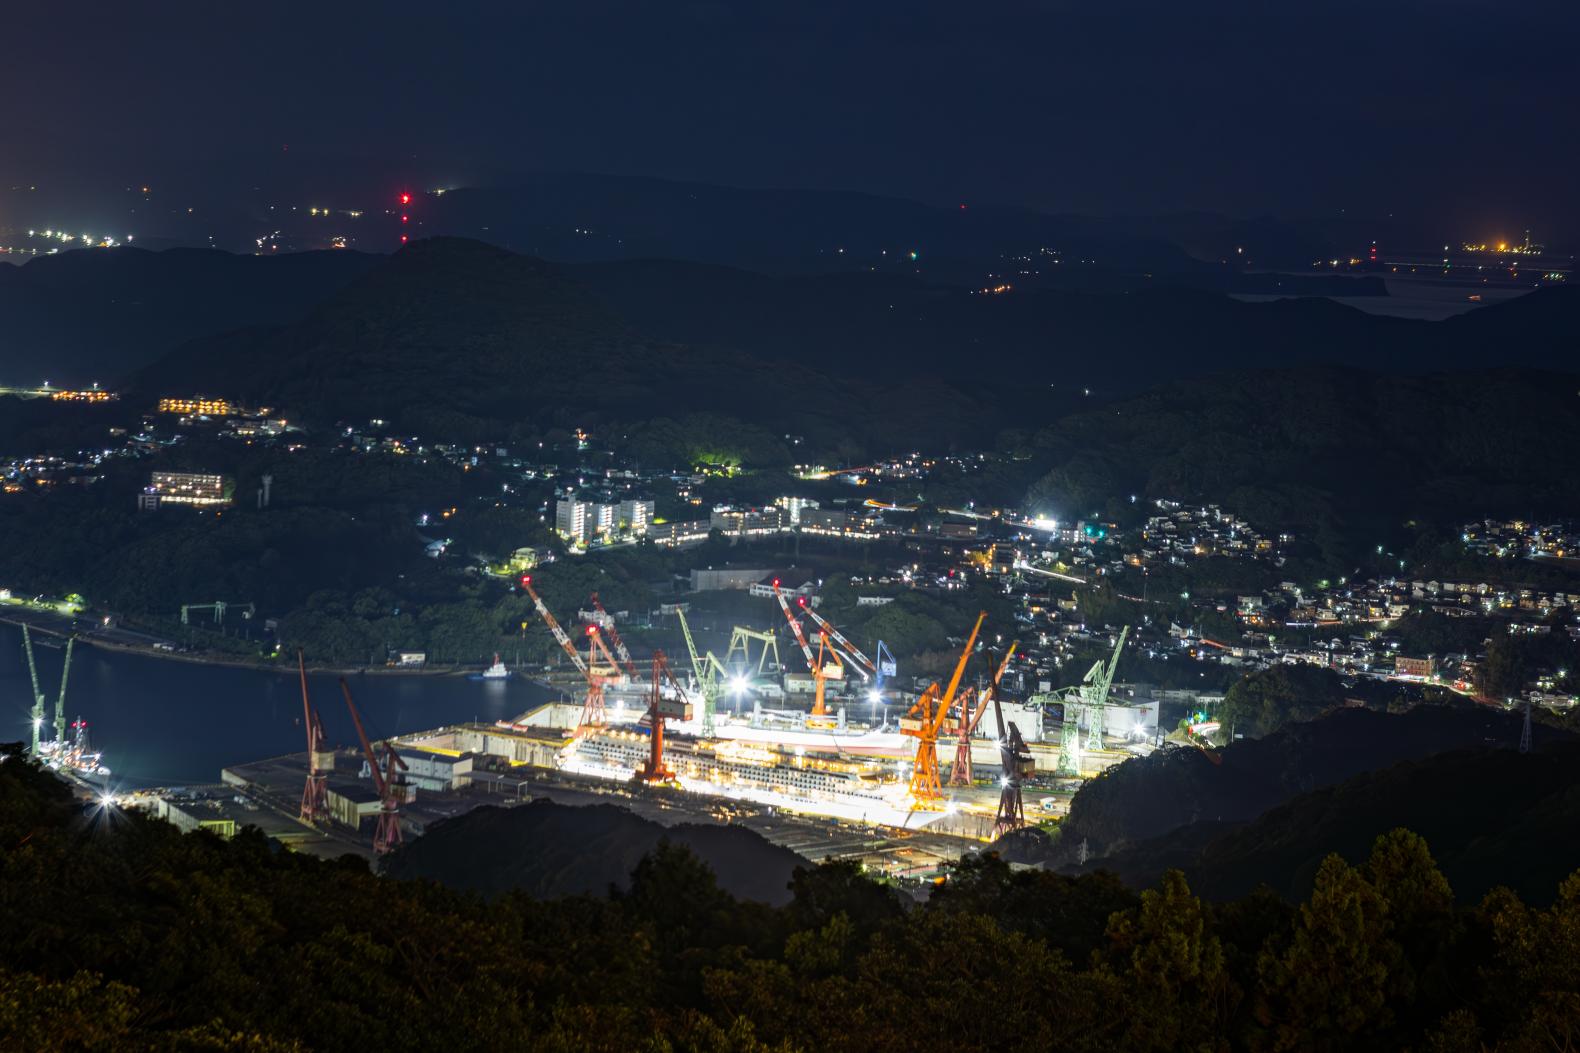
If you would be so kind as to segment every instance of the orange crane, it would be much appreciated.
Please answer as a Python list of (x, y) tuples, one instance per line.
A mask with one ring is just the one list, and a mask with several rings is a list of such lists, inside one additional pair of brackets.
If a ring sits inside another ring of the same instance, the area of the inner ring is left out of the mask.
[(918, 738), (910, 785), (910, 794), (916, 807), (931, 808), (943, 799), (936, 748), (939, 735), (944, 728), (959, 689), (960, 682), (986, 615), (985, 611), (980, 613), (963, 649), (947, 688), (942, 690), (936, 682), (928, 687), (900, 722), (902, 733)]
[(324, 739), (323, 729), (318, 715), (309, 698), (303, 651), (299, 647), (298, 654), (300, 679), (304, 714), (304, 725), (307, 741), (307, 757), (308, 773), (301, 802), (299, 817), (302, 821), (311, 824), (327, 817), (326, 776), (317, 766)]
[[(662, 651), (654, 650), (651, 691), (648, 714), (650, 726), (650, 755), (638, 775), (642, 782), (650, 783), (674, 781), (675, 777), (663, 760), (665, 719), (688, 721), (692, 719), (692, 707), (682, 687), (669, 668), (666, 657)], [(674, 697), (665, 697), (662, 690), (666, 684), (670, 686)]]
[(374, 847), (376, 854), (383, 855), (397, 847), (402, 840), (398, 811), (399, 805), (399, 787), (396, 781), (397, 769), (404, 771), (407, 766), (389, 742), (384, 743), (385, 765), (382, 771), (368, 739), (358, 711), (355, 706), (346, 680), (342, 677), (340, 684), (354, 723), (362, 750), (369, 767), (381, 805), (375, 826)]
[[(971, 754), (971, 740), (976, 728), (985, 714), (997, 691), (999, 685), (1017, 646), (1017, 642), (1012, 642), (1004, 656), (986, 691), (977, 699), (969, 688), (961, 696), (956, 757), (951, 770), (950, 787), (971, 786), (973, 776)], [(973, 713), (973, 703), (976, 707)]]
[[(774, 593), (801, 650), (815, 683), (815, 701), (810, 715), (819, 717), (826, 716), (825, 696), (827, 679), (843, 679), (844, 671), (843, 663), (839, 659), (837, 650), (828, 646), (828, 636), (826, 631), (820, 631), (818, 656), (814, 657), (809, 643), (798, 620), (794, 617), (777, 578), (773, 582)], [(800, 606), (805, 607), (805, 598), (798, 600)]]
[(607, 619), (606, 631), (622, 666), (633, 683), (638, 679), (629, 651), (615, 628), (614, 620), (601, 603), (598, 594), (595, 590), (591, 595), (591, 601), (595, 610)]

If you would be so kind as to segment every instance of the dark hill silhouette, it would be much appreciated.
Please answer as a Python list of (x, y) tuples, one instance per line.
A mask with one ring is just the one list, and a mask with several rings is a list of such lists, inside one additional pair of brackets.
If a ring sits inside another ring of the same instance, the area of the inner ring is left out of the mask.
[(1289, 299), (1250, 305), (1213, 292), (1167, 287), (1128, 292), (1026, 290), (999, 296), (896, 274), (834, 274), (776, 277), (712, 265), (647, 260), (583, 266), (573, 272), (620, 314), (651, 335), (699, 346), (724, 348), (792, 361), (810, 356), (816, 367), (880, 378), (923, 368), (970, 377), (969, 363), (1005, 370), (1001, 391), (1029, 379), (1058, 379), (1064, 395), (1086, 389), (1134, 394), (1158, 382), (1209, 370), (1265, 367), (1273, 356), (1282, 364), (1338, 361), (1386, 367), (1399, 347), (1411, 347), (1413, 324), (1369, 315), (1324, 299)]
[(1505, 749), (1458, 752), (1397, 765), (1296, 797), (1249, 822), (1202, 823), (1135, 845), (1100, 862), (1134, 887), (1150, 887), (1167, 868), (1182, 868), (1196, 893), (1219, 901), (1240, 897), (1265, 884), (1292, 901), (1306, 897), (1322, 858), (1334, 851), (1355, 862), (1363, 859), (1376, 837), (1401, 825), (1423, 835), (1461, 903), (1474, 904), (1498, 884), (1510, 887), (1530, 903), (1548, 904), (1558, 883), (1580, 864), (1580, 745), (1560, 741), (1526, 755)]
[(810, 864), (792, 851), (772, 845), (755, 832), (736, 826), (685, 823), (666, 828), (613, 805), (576, 807), (539, 801), (515, 808), (481, 808), (438, 824), (389, 859), (385, 872), (394, 877), (431, 879), (453, 888), (493, 894), (517, 889), (540, 899), (583, 894), (602, 895), (612, 886), (625, 888), (633, 868), (663, 840), (686, 847), (714, 871), (720, 887), (734, 896), (781, 906), (791, 900), (788, 883), (796, 867)]
[[(1134, 399), (1125, 399), (1065, 417), (1038, 438), (1056, 469), (1034, 492), (1057, 516), (1099, 506), (1118, 492), (1220, 501), (1270, 529), (1287, 530), (1322, 544), (1324, 532), (1390, 542), (1407, 519), (1458, 524), (1467, 494), (1474, 494), (1477, 514), (1568, 515), (1579, 511), (1580, 461), (1569, 452), (1580, 445), (1580, 416), (1574, 412), (1579, 381), (1570, 362), (1564, 372), (1508, 368), (1410, 374), (1336, 368), (1235, 372), (1171, 382)], [(1452, 332), (1453, 323), (1410, 323)], [(1551, 300), (1536, 303), (1535, 314), (1551, 314)]]
[[(984, 446), (1007, 420), (1034, 427), (1074, 408), (1181, 377), (1281, 362), (1345, 361), (1406, 371), (1429, 359), (1445, 366), (1483, 361), (1488, 351), (1482, 332), (1373, 316), (1322, 299), (1246, 304), (1215, 294), (1175, 289), (1116, 294), (1038, 291), (989, 297), (893, 274), (779, 277), (669, 260), (565, 267), (460, 238), (415, 242), (294, 323), (194, 341), (138, 375), (135, 392), (145, 399), (173, 385), (203, 387), (321, 421), (382, 416), (421, 434), (499, 436), (519, 427), (619, 425), (692, 412), (719, 413), (781, 432), (830, 434), (887, 451), (955, 442)], [(1571, 300), (1546, 298), (1530, 313), (1509, 305), (1502, 336), (1536, 358), (1557, 352)], [(1257, 410), (1259, 377), (1204, 381), (1158, 398), (1236, 405), (1223, 420)], [(1464, 429), (1464, 420), (1441, 414), (1443, 391), (1405, 391), (1369, 410)], [(1148, 430), (1144, 419), (1137, 439), (1162, 451), (1130, 465), (1175, 464), (1182, 437)], [(1124, 440), (1128, 425), (1100, 411), (1094, 421), (1076, 421), (1083, 442)], [(1359, 440), (1364, 434), (1309, 410), (1310, 436)], [(1220, 471), (1217, 454), (1185, 461), (1190, 472)], [(1304, 397), (1298, 377), (1273, 403), (1300, 404)], [(1165, 423), (1193, 411), (1187, 404), (1159, 418)]]
[(59, 385), (115, 381), (183, 342), (237, 328), (293, 320), (380, 262), (381, 257), (346, 251), (304, 253), (275, 257), (243, 256), (203, 249), (175, 249), (159, 252), (127, 247), (76, 251), (34, 259), (19, 267), (0, 266), (0, 315), (7, 325), (0, 341), (0, 384), (35, 384), (46, 378)]
[[(980, 407), (961, 400), (943, 378), (920, 376), (892, 390), (905, 415), (881, 420), (864, 413), (871, 392), (824, 378), (814, 363), (772, 361), (744, 353), (649, 339), (627, 323), (563, 267), (466, 239), (431, 239), (413, 244), (292, 325), (254, 329), (188, 344), (135, 376), (130, 390), (144, 401), (175, 385), (221, 391), (248, 402), (280, 406), (314, 422), (384, 418), (423, 436), (491, 437), (551, 427), (626, 426), (658, 417), (710, 412), (803, 433), (816, 430), (819, 421), (836, 422), (839, 433), (906, 444), (974, 425)], [(916, 413), (914, 406), (942, 404), (938, 414)]]
[[(1401, 761), (1466, 749), (1517, 745), (1521, 720), (1518, 716), (1484, 708), (1420, 707), (1396, 716), (1358, 708), (1340, 709), (1317, 721), (1291, 725), (1263, 738), (1237, 741), (1218, 753), (1216, 765), (1196, 748), (1170, 748), (1113, 767), (1084, 785), (1075, 797), (1056, 843), (1050, 846), (1034, 837), (1017, 838), (1004, 845), (1008, 857), (1064, 865), (1073, 862), (1082, 840), (1096, 859), (1195, 825), (1249, 821), (1299, 794), (1334, 785), (1363, 772), (1383, 770)], [(1554, 738), (1568, 735), (1548, 730)]]

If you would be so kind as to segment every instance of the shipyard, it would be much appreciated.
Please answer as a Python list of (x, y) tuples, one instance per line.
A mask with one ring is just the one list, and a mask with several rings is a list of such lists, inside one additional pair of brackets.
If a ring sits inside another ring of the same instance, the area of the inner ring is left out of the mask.
[[(305, 752), (226, 767), (219, 787), (127, 798), (183, 825), (251, 823), (293, 848), (318, 854), (384, 854), (440, 823), (482, 806), (514, 807), (542, 799), (570, 805), (614, 802), (662, 824), (703, 821), (741, 824), (810, 859), (849, 858), (890, 879), (926, 881), (938, 877), (948, 863), (1010, 831), (1058, 819), (1083, 778), (1137, 751), (1133, 736), (1107, 736), (1103, 716), (1125, 633), (1078, 687), (1021, 699), (1002, 698), (1017, 646), (989, 651), (979, 613), (947, 678), (914, 690), (899, 687), (891, 659), (880, 666), (801, 597), (793, 605), (776, 579), (771, 588), (787, 634), (814, 682), (804, 709), (786, 691), (774, 633), (737, 630), (724, 659), (697, 647), (682, 609), (675, 614), (690, 660), (675, 664), (660, 650), (638, 663), (605, 610), (573, 639), (523, 574), (519, 582), (566, 657), (558, 681), (563, 697), (504, 720), (459, 723), (370, 741), (349, 682), (340, 680), (338, 699), (316, 699), (310, 695), (304, 657), (299, 656)], [(358, 730), (358, 749), (326, 749), (318, 706), (343, 704)], [(477, 680), (503, 680), (519, 675), (497, 657)], [(875, 724), (851, 719), (851, 710), (884, 713)]]

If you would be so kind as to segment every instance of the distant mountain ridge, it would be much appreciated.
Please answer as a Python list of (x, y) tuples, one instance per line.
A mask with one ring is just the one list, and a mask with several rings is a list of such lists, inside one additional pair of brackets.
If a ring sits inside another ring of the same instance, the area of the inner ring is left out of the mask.
[(1580, 299), (1567, 290), (1538, 293), (1495, 309), (1491, 323), (1428, 323), (1373, 317), (1322, 299), (1245, 304), (1217, 294), (1165, 289), (1123, 294), (1044, 291), (993, 297), (895, 275), (771, 276), (712, 266), (662, 261), (566, 266), (463, 239), (415, 241), (291, 323), (196, 340), (140, 373), (134, 386), (144, 396), (177, 383), (284, 406), (318, 421), (381, 416), (435, 434), (498, 433), (518, 426), (624, 425), (697, 411), (733, 416), (784, 432), (854, 429), (886, 449), (964, 441), (980, 445), (1010, 418), (1034, 426), (1080, 406), (1084, 396), (1132, 393), (1186, 375), (1264, 368), (1272, 361), (1345, 361), (1375, 369), (1455, 368), (1486, 361), (1489, 326), (1534, 359), (1559, 358), (1572, 369), (1566, 338), (1580, 318)]
[(39, 256), (20, 266), (0, 266), (0, 316), (6, 323), (0, 335), (0, 384), (25, 385), (48, 379), (58, 385), (111, 384), (186, 341), (244, 327), (289, 321), (380, 263), (383, 257), (345, 251), (292, 254), (274, 257), (246, 256), (205, 249), (172, 249), (156, 252), (134, 247), (65, 252), (57, 256)]

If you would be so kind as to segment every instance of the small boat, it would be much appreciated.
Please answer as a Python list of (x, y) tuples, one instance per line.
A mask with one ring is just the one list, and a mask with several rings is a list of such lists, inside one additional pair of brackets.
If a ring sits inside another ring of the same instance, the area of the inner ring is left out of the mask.
[(511, 671), (504, 664), (496, 652), (493, 664), (479, 675), (479, 679), (486, 680), (502, 680), (509, 679), (512, 675)]

